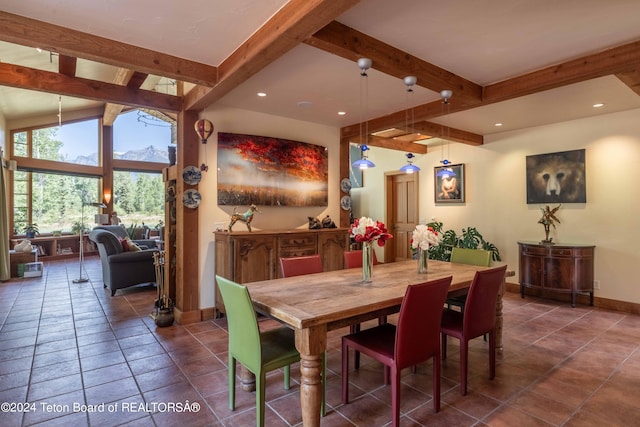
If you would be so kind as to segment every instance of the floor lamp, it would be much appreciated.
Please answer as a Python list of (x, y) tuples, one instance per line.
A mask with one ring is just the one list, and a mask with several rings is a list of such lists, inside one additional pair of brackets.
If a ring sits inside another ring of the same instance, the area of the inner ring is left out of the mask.
[(81, 210), (81, 221), (79, 233), (79, 277), (73, 280), (73, 283), (83, 283), (89, 281), (88, 277), (83, 276), (84, 246), (84, 206), (91, 206), (95, 207), (106, 208), (107, 206), (103, 203), (93, 202), (95, 203), (85, 203), (83, 202)]

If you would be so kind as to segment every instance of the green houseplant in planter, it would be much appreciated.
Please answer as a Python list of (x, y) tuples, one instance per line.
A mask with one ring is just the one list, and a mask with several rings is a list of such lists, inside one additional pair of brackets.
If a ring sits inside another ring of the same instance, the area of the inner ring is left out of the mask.
[(485, 240), (481, 233), (474, 227), (463, 228), (460, 236), (453, 230), (449, 230), (443, 231), (443, 222), (432, 222), (427, 224), (443, 236), (440, 243), (429, 248), (429, 258), (449, 262), (451, 257), (451, 251), (453, 247), (473, 249), (482, 249), (492, 252), (492, 261), (501, 261), (501, 257), (498, 248), (493, 244)]
[(23, 230), (27, 238), (33, 238), (40, 234), (38, 225), (35, 223), (27, 223)]

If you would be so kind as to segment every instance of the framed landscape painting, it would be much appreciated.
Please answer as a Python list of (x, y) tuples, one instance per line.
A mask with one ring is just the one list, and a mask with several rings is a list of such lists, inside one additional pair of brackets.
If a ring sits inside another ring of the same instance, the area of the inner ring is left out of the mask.
[(527, 204), (546, 203), (586, 203), (585, 149), (578, 150), (526, 156), (526, 176)]
[(217, 156), (218, 166), (218, 181), (217, 196), (219, 205), (296, 206), (328, 206), (328, 151), (327, 147), (278, 138), (218, 132)]
[(434, 195), (435, 203), (465, 203), (465, 185), (464, 164), (457, 164), (455, 165), (440, 166), (434, 168), (434, 179), (435, 187)]

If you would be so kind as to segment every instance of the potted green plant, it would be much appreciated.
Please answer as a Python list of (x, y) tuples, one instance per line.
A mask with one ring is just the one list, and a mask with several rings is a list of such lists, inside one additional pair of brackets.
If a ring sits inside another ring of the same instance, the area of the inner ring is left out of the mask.
[(23, 230), (27, 238), (33, 238), (40, 234), (38, 225), (35, 223), (27, 223)]
[(83, 232), (87, 231), (85, 226), (78, 221), (77, 221), (73, 223), (71, 230), (74, 235), (80, 235), (81, 232)]
[(461, 235), (457, 235), (454, 230), (449, 230), (443, 231), (443, 222), (431, 222), (426, 225), (430, 227), (442, 235), (442, 237), (439, 244), (429, 247), (429, 258), (444, 261), (450, 261), (452, 247), (475, 249), (482, 249), (492, 252), (492, 261), (501, 261), (501, 257), (498, 249), (493, 243), (486, 241), (480, 232), (474, 227), (468, 227), (462, 229)]

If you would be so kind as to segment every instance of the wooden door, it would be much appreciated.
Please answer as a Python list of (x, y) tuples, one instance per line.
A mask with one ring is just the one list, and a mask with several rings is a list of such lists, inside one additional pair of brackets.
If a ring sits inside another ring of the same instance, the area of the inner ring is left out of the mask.
[(412, 258), (412, 252), (410, 248), (410, 242), (412, 233), (418, 223), (418, 204), (419, 200), (418, 183), (418, 173), (409, 174), (397, 171), (399, 172), (389, 172), (385, 174), (386, 196), (386, 219), (388, 227), (394, 237), (387, 242), (388, 247), (385, 250), (385, 262), (401, 261)]

